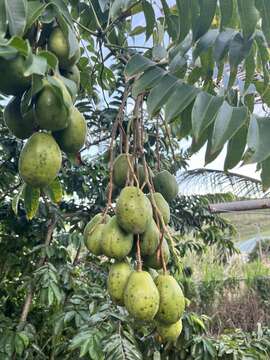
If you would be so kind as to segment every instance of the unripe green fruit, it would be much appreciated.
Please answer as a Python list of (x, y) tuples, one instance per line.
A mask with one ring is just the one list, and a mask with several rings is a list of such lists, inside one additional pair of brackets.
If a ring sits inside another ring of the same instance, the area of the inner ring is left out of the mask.
[[(148, 197), (152, 204), (152, 197), (153, 195), (153, 201), (155, 201), (155, 203), (163, 218), (164, 222), (167, 225), (169, 223), (170, 219), (170, 208), (167, 202), (161, 194), (157, 192), (156, 192), (151, 195), (150, 193)], [(153, 205), (153, 209), (154, 211), (154, 207)]]
[(102, 253), (101, 241), (105, 224), (109, 221), (110, 217), (110, 216), (107, 215), (103, 216), (103, 214), (97, 214), (89, 221), (84, 230), (84, 239), (85, 245), (90, 252), (96, 255), (101, 255)]
[(168, 325), (162, 323), (158, 323), (157, 326), (157, 331), (161, 337), (164, 342), (176, 342), (182, 331), (182, 321), (180, 320), (176, 322), (176, 323)]
[(159, 230), (153, 218), (149, 222), (145, 231), (141, 236), (140, 242), (141, 254), (143, 256), (152, 255), (156, 251), (159, 244), (159, 239), (160, 235)]
[[(155, 253), (149, 256), (145, 257), (145, 261), (144, 262), (147, 267), (150, 267), (156, 269), (161, 269), (162, 267), (162, 262), (161, 253), (159, 257), (156, 255), (158, 254), (157, 251)], [(170, 259), (170, 253), (168, 244), (165, 238), (163, 238), (162, 245), (163, 256), (165, 264), (167, 265)]]
[(116, 304), (120, 305), (124, 305), (124, 291), (129, 277), (131, 273), (131, 269), (128, 263), (124, 262), (120, 262), (113, 264), (110, 269), (107, 282), (107, 287), (109, 294), (111, 298)]
[(21, 152), (19, 159), (19, 173), (23, 180), (29, 185), (35, 187), (42, 187), (46, 186), (52, 182), (56, 177), (61, 167), (62, 158), (61, 153), (59, 147), (55, 141), (52, 136), (46, 133), (38, 132), (40, 133), (34, 133), (28, 140), (24, 146)]
[(158, 192), (162, 194), (166, 201), (171, 202), (178, 194), (178, 185), (175, 177), (166, 170), (160, 172), (156, 175), (155, 176), (153, 180), (155, 189)]
[(132, 166), (132, 159), (131, 155), (127, 154), (119, 154), (114, 161), (113, 168), (113, 183), (117, 186), (121, 188), (124, 187), (126, 182), (129, 170), (128, 157)]
[(80, 87), (80, 72), (77, 66), (75, 65), (74, 65), (71, 67), (66, 69), (62, 69), (61, 72), (62, 75), (66, 78), (74, 82), (75, 82), (78, 91)]

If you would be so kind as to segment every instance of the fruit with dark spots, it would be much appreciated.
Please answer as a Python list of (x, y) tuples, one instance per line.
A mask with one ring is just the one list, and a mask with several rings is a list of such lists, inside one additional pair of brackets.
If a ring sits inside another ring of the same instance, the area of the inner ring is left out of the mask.
[[(153, 254), (149, 256), (145, 257), (145, 261), (144, 262), (147, 267), (150, 267), (156, 269), (161, 269), (162, 267), (162, 260), (160, 252), (159, 253), (157, 248), (157, 251)], [(163, 256), (165, 264), (169, 264), (168, 263), (170, 259), (170, 253), (168, 244), (165, 238), (163, 238), (162, 243), (162, 248)]]
[[(150, 193), (148, 196), (151, 202), (155, 202), (155, 204), (160, 212), (166, 225), (169, 223), (170, 219), (170, 208), (167, 202), (164, 198), (161, 193), (156, 192), (152, 194), (152, 197)], [(153, 200), (152, 198), (153, 195)], [(154, 207), (153, 208), (154, 210)]]
[(140, 243), (141, 252), (142, 256), (152, 255), (156, 251), (159, 244), (159, 240), (160, 234), (159, 230), (153, 218), (149, 221), (149, 222), (145, 231), (141, 236)]
[(145, 321), (152, 321), (157, 313), (159, 304), (159, 294), (155, 284), (152, 278), (148, 272), (144, 271), (133, 271), (128, 280), (124, 293), (124, 304), (130, 315), (137, 319)]
[(108, 292), (113, 302), (114, 302), (119, 305), (124, 305), (124, 291), (129, 277), (131, 273), (131, 269), (129, 264), (125, 262), (118, 262), (114, 264), (113, 264), (110, 269), (107, 282), (107, 286)]
[(84, 241), (85, 245), (89, 251), (95, 255), (101, 255), (102, 253), (101, 242), (103, 231), (105, 224), (109, 221), (110, 217), (111, 216), (105, 215), (105, 218), (102, 213), (96, 215), (89, 221), (84, 230)]
[(140, 234), (145, 232), (146, 228), (152, 217), (152, 209), (150, 201), (148, 199), (139, 188), (133, 186), (129, 186), (124, 188), (121, 192), (116, 204), (116, 215), (118, 223), (125, 231), (130, 232), (134, 234)]
[(77, 108), (73, 107), (70, 112), (69, 119), (69, 125), (64, 129), (53, 133), (53, 135), (61, 149), (67, 153), (72, 153), (76, 154), (82, 147), (85, 143), (87, 131), (87, 127), (85, 119), (83, 115), (79, 112)]
[(60, 149), (58, 145), (50, 134), (40, 132), (32, 135), (28, 140), (24, 146), (21, 152), (19, 159), (19, 173), (22, 179), (29, 185), (35, 187), (42, 187), (46, 186), (52, 182), (56, 177), (61, 167), (62, 158)]
[(105, 226), (103, 231), (101, 245), (102, 251), (106, 256), (110, 258), (114, 258), (120, 260), (129, 254), (132, 248), (133, 242), (133, 235), (124, 231), (119, 225), (117, 221), (116, 216), (113, 216), (110, 220)]
[(166, 275), (160, 275), (154, 280), (158, 290), (160, 297), (159, 309), (156, 318), (159, 322), (166, 324), (173, 324), (180, 320), (185, 308), (185, 298), (181, 289), (179, 285), (175, 279), (170, 275), (164, 274)]
[(171, 202), (178, 194), (178, 185), (175, 176), (170, 173), (166, 170), (164, 170), (155, 175), (154, 180), (153, 178), (154, 186), (156, 191), (162, 194), (166, 201)]
[(179, 319), (176, 323), (167, 325), (162, 323), (157, 323), (157, 331), (161, 337), (163, 342), (176, 342), (182, 331), (182, 321), (180, 320)]
[(20, 109), (21, 101), (21, 97), (17, 97), (13, 97), (9, 102), (5, 108), (4, 113), (4, 119), (7, 126), (14, 136), (20, 139), (26, 139), (34, 133), (35, 129), (35, 119), (33, 109), (23, 116)]

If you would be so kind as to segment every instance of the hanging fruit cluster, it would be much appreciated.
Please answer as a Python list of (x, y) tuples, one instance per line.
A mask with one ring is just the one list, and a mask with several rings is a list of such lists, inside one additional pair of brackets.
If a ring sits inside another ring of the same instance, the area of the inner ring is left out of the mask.
[[(149, 322), (154, 322), (158, 333), (164, 342), (175, 342), (183, 329), (181, 319), (185, 306), (185, 298), (178, 283), (167, 271), (167, 265), (170, 259), (170, 249), (174, 244), (168, 226), (170, 219), (170, 208), (168, 202), (172, 201), (178, 194), (178, 187), (175, 177), (166, 170), (153, 172), (147, 164), (142, 146), (142, 132), (143, 128), (142, 119), (136, 116), (133, 120), (133, 136), (129, 139), (120, 123), (121, 134), (125, 139), (125, 151), (116, 157), (115, 161), (111, 152), (110, 180), (108, 192), (108, 204), (103, 212), (96, 215), (86, 226), (84, 232), (85, 245), (90, 252), (96, 255), (104, 255), (114, 260), (109, 272), (107, 284), (109, 293), (113, 302), (126, 308), (130, 315), (139, 320)], [(115, 207), (112, 206), (112, 199), (113, 187), (121, 191), (115, 202)], [(112, 209), (112, 218), (107, 214)], [(113, 140), (110, 147), (112, 152)], [(131, 153), (130, 147), (134, 148)], [(135, 269), (132, 264), (136, 264)]]
[[(74, 105), (75, 100), (80, 86), (80, 72), (77, 66), (80, 56), (80, 46), (73, 29), (56, 17), (45, 23), (36, 22), (23, 38), (15, 36), (10, 37), (8, 30), (0, 48), (0, 71), (1, 75), (0, 92), (5, 95), (14, 95), (7, 104), (4, 111), (4, 117), (5, 123), (11, 133), (19, 139), (27, 140), (21, 152), (19, 160), (19, 174), (26, 186), (40, 193), (40, 189), (51, 185), (56, 179), (62, 164), (62, 151), (69, 155), (76, 155), (85, 143), (87, 131), (87, 126), (84, 117)], [(30, 212), (27, 216), (31, 218), (34, 214)]]

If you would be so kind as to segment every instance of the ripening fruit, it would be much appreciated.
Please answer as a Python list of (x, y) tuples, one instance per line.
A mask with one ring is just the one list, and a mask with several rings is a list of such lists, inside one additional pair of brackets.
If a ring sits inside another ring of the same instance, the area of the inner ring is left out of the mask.
[(144, 233), (141, 236), (140, 241), (141, 255), (143, 256), (152, 255), (156, 251), (159, 244), (159, 239), (160, 235), (159, 230), (153, 218), (149, 221), (149, 222)]
[(129, 264), (125, 262), (118, 262), (114, 264), (113, 264), (110, 269), (107, 282), (107, 286), (108, 292), (111, 298), (116, 304), (120, 305), (124, 305), (124, 291), (129, 277), (131, 273), (131, 269)]
[(84, 117), (79, 111), (76, 107), (73, 107), (70, 112), (69, 119), (69, 125), (65, 129), (52, 133), (55, 139), (62, 150), (67, 153), (77, 153), (83, 146), (86, 140), (87, 128), (86, 122)]
[(50, 35), (48, 42), (48, 49), (56, 55), (59, 61), (59, 64), (60, 68), (65, 68), (63, 69), (69, 68), (78, 62), (80, 57), (80, 49), (79, 44), (76, 38), (74, 36), (73, 42), (74, 40), (73, 48), (75, 47), (76, 49), (74, 54), (70, 57), (70, 51), (69, 44), (67, 38), (67, 37), (63, 32), (60, 27), (55, 27), (57, 28), (54, 28)]
[[(155, 253), (149, 256), (145, 257), (145, 261), (144, 262), (147, 267), (150, 267), (156, 269), (161, 269), (162, 267), (162, 261), (161, 254), (159, 257), (157, 250)], [(167, 265), (170, 259), (170, 253), (168, 244), (165, 238), (163, 238), (162, 244), (162, 248), (164, 260), (165, 264)]]
[(156, 175), (155, 176), (153, 180), (155, 189), (158, 192), (162, 194), (166, 201), (171, 202), (178, 194), (178, 185), (175, 176), (171, 174), (166, 170), (160, 172)]
[(38, 132), (40, 133), (34, 133), (28, 140), (24, 146), (21, 152), (19, 159), (19, 173), (22, 179), (29, 185), (35, 187), (42, 187), (46, 186), (52, 182), (56, 177), (61, 167), (62, 158), (60, 149), (52, 136), (46, 133)]
[(6, 95), (17, 95), (21, 94), (31, 86), (31, 76), (23, 76), (26, 68), (25, 58), (21, 55), (15, 55), (14, 57), (7, 59), (0, 57), (0, 72), (1, 76), (0, 87), (0, 92)]
[(179, 319), (176, 323), (168, 325), (161, 323), (157, 323), (157, 331), (161, 337), (163, 342), (176, 342), (182, 331), (182, 321), (180, 320)]
[(102, 213), (99, 214), (97, 214), (89, 221), (84, 230), (84, 241), (85, 245), (89, 251), (95, 255), (100, 255), (102, 254), (102, 250), (101, 243), (103, 231), (105, 224), (109, 221), (110, 217), (109, 215), (105, 215), (105, 218)]
[[(167, 202), (161, 194), (157, 192), (156, 192), (152, 194), (153, 197), (156, 205), (160, 212), (166, 225), (169, 223), (170, 219), (170, 208)], [(152, 198), (150, 194), (149, 193), (148, 197), (152, 204)], [(153, 208), (154, 210), (154, 207)]]
[(115, 215), (110, 220), (105, 226), (103, 231), (101, 244), (102, 248), (102, 252), (109, 258), (114, 258), (118, 260), (122, 259), (129, 254), (132, 248), (133, 242), (133, 236), (131, 233), (127, 233), (119, 226)]
[(13, 97), (6, 106), (4, 112), (4, 118), (6, 125), (12, 133), (15, 136), (20, 139), (26, 139), (34, 133), (35, 129), (35, 123), (34, 112), (31, 110), (23, 116), (20, 109), (21, 101), (21, 97)]
[(159, 294), (154, 282), (152, 278), (148, 272), (144, 271), (133, 271), (128, 280), (124, 293), (124, 302), (127, 309), (130, 315), (137, 319), (145, 321), (152, 321), (157, 313), (159, 304)]
[(116, 215), (118, 223), (126, 232), (130, 232), (134, 234), (139, 234), (144, 233), (146, 229), (148, 224), (152, 217), (152, 209), (150, 201), (148, 199), (139, 188), (133, 186), (129, 186), (124, 188), (121, 192), (116, 204)]
[(168, 275), (160, 275), (155, 278), (155, 283), (157, 287), (160, 297), (159, 309), (156, 318), (159, 322), (166, 324), (173, 324), (177, 322), (181, 317), (184, 311), (185, 305), (185, 298), (181, 289), (177, 282), (172, 276)]

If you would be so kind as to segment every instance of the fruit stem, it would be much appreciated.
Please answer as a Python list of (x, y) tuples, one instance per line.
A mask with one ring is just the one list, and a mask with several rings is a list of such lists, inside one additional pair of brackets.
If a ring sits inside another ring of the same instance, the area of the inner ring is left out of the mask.
[(142, 262), (141, 258), (140, 241), (140, 237), (138, 233), (136, 236), (137, 237), (136, 244), (136, 250), (137, 266), (137, 271), (142, 271)]
[(162, 246), (164, 237), (164, 230), (162, 230), (161, 234), (159, 247), (161, 259), (162, 267), (164, 274), (166, 274), (167, 270), (166, 263), (164, 258), (164, 254)]

